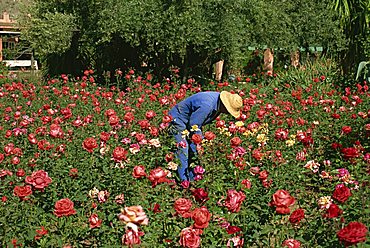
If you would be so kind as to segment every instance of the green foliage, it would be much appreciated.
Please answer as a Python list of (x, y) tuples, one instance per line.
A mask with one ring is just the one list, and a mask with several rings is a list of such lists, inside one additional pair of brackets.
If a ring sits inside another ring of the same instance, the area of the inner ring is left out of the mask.
[(344, 33), (349, 42), (348, 43), (345, 50), (340, 55), (341, 62), (344, 73), (351, 75), (355, 74), (356, 68), (353, 67), (354, 64), (357, 65), (362, 61), (366, 60), (367, 53), (368, 47), (369, 28), (370, 20), (370, 2), (366, 0), (354, 1), (356, 0), (335, 0), (332, 4), (332, 8), (337, 12), (341, 26), (344, 31)]
[[(334, 53), (343, 46), (343, 39), (333, 12), (328, 6), (328, 2), (315, 0), (294, 2), (278, 1), (240, 0), (231, 2), (224, 0), (186, 0), (176, 1), (154, 0), (144, 1), (134, 0), (116, 1), (110, 0), (94, 1), (90, 0), (74, 1), (70, 0), (56, 1), (37, 0), (34, 7), (23, 10), (26, 17), (29, 12), (32, 16), (21, 23), (25, 28), (25, 37), (42, 57), (55, 56), (66, 57), (68, 61), (80, 61), (84, 64), (89, 64), (101, 74), (105, 71), (113, 73), (116, 68), (126, 69), (133, 68), (144, 71), (151, 70), (158, 76), (166, 75), (170, 67), (179, 67), (181, 76), (193, 75), (210, 76), (211, 64), (223, 58), (228, 70), (237, 69), (241, 67), (248, 46), (283, 48), (289, 50), (318, 44)], [(59, 69), (53, 71), (65, 72)], [(145, 63), (147, 67), (141, 67)]]
[(25, 27), (22, 31), (22, 39), (30, 42), (31, 47), (35, 48), (35, 52), (41, 56), (46, 56), (55, 53), (60, 54), (66, 52), (70, 48), (73, 32), (76, 31), (76, 26), (74, 23), (74, 18), (71, 14), (55, 13), (50, 13), (46, 12), (40, 16), (34, 17), (31, 10), (31, 14), (20, 21), (20, 25)]
[(8, 68), (4, 62), (0, 62), (0, 74), (1, 76), (5, 76), (7, 74), (8, 70)]

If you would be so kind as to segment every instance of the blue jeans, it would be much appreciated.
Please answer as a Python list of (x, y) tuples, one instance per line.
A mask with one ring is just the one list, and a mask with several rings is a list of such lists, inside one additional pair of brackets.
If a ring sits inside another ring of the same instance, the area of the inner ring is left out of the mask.
[[(190, 141), (188, 137), (181, 137), (183, 136), (182, 132), (187, 129), (185, 124), (177, 120), (173, 120), (170, 124), (168, 133), (174, 137), (177, 145), (176, 156), (180, 161), (181, 165), (179, 165), (177, 171), (181, 181), (194, 181), (194, 171), (188, 166), (192, 163), (193, 159), (197, 152), (196, 149), (196, 145)], [(179, 146), (180, 142), (187, 145), (184, 147)]]

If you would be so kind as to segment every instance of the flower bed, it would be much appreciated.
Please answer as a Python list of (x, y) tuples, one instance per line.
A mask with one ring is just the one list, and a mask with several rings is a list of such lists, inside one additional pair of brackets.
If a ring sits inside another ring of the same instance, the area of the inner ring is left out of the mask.
[[(0, 150), (0, 241), (2, 246), (45, 247), (116, 247), (139, 244), (143, 247), (280, 247), (336, 247), (353, 245), (358, 243), (370, 245), (367, 239), (369, 219), (369, 154), (370, 116), (368, 85), (359, 84), (342, 92), (337, 91), (330, 79), (319, 75), (301, 87), (277, 78), (265, 83), (252, 80), (245, 84), (231, 83), (210, 84), (200, 87), (193, 79), (183, 83), (166, 80), (156, 83), (149, 76), (141, 77), (130, 71), (123, 79), (129, 86), (125, 91), (97, 86), (92, 71), (86, 71), (81, 79), (73, 80), (64, 75), (46, 82), (14, 82), (1, 78), (0, 103), (1, 107)], [(224, 115), (212, 124), (204, 127), (204, 139), (198, 146), (198, 159), (194, 166), (197, 180), (184, 189), (178, 182), (176, 171), (178, 163), (173, 153), (174, 140), (164, 132), (170, 120), (167, 112), (175, 103), (200, 90), (227, 90), (239, 93), (245, 102), (241, 120), (233, 120)]]

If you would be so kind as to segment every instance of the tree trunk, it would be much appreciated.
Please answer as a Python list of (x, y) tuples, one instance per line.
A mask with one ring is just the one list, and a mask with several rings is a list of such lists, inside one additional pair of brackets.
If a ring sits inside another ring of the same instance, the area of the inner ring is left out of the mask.
[(269, 48), (266, 48), (264, 52), (264, 60), (263, 71), (268, 75), (272, 75), (273, 71), (273, 67), (274, 57), (273, 50)]
[(221, 81), (223, 74), (224, 60), (221, 60), (215, 63), (215, 80), (217, 81)]
[(299, 66), (300, 56), (300, 51), (298, 50), (294, 50), (296, 51), (291, 52), (290, 58), (291, 62), (291, 66), (294, 66), (292, 67), (297, 68)]

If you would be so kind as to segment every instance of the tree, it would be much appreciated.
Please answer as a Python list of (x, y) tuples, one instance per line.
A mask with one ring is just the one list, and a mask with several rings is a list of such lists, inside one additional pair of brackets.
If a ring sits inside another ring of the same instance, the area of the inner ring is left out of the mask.
[(369, 35), (370, 15), (370, 2), (367, 0), (335, 0), (332, 2), (332, 6), (339, 16), (340, 23), (349, 42), (347, 48), (341, 55), (342, 66), (344, 74), (348, 74), (353, 73), (356, 69), (360, 61), (366, 60), (366, 53), (365, 48), (366, 46), (364, 42), (368, 39)]
[[(272, 0), (267, 1), (257, 0), (146, 0), (35, 0), (35, 6), (25, 11), (23, 37), (28, 39), (40, 56), (47, 58), (49, 71), (55, 73), (76, 73), (83, 66), (91, 65), (101, 74), (105, 71), (111, 71), (111, 75), (118, 68), (125, 70), (132, 68), (140, 70), (153, 70), (157, 76), (165, 76), (170, 66), (178, 67), (185, 78), (189, 75), (210, 76), (212, 64), (221, 59), (225, 61), (227, 71), (239, 67), (248, 46), (290, 49), (310, 45), (315, 41), (329, 47), (337, 44), (335, 39), (339, 34), (331, 12), (326, 9), (326, 5), (318, 0), (302, 1), (297, 2)], [(57, 61), (56, 65), (68, 65), (70, 70), (63, 70), (55, 65), (52, 71), (53, 61)], [(30, 12), (32, 17), (26, 17)]]

